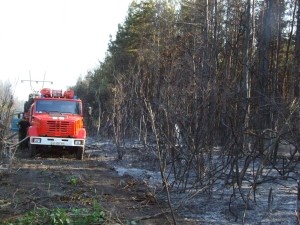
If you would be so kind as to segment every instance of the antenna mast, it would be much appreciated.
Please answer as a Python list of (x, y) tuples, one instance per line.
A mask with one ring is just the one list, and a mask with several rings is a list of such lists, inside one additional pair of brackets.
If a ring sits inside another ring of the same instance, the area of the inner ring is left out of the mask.
[(30, 82), (30, 85), (31, 91), (35, 92), (35, 91), (32, 87), (32, 82), (33, 82), (37, 83), (35, 84), (42, 83), (42, 88), (43, 88), (45, 83), (48, 83), (53, 84), (53, 81), (47, 81), (45, 80), (46, 72), (45, 72), (43, 80), (32, 80), (31, 78), (31, 74), (29, 70), (29, 78), (31, 79), (27, 80), (21, 80), (21, 83), (26, 82)]

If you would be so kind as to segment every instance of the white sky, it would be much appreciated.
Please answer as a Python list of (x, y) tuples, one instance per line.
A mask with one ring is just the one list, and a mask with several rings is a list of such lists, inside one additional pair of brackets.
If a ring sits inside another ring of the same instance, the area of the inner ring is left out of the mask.
[[(10, 81), (14, 88), (16, 97), (20, 100), (26, 100), (30, 91), (30, 82), (25, 82), (21, 83), (21, 80), (29, 80), (31, 75), (31, 80), (43, 80), (45, 74), (45, 80), (54, 82), (52, 86), (49, 82), (43, 86), (54, 89), (64, 89), (68, 86), (75, 85), (77, 80), (80, 76), (84, 77), (88, 71), (92, 71), (99, 66), (99, 61), (103, 61), (108, 47), (109, 39), (110, 34), (114, 38), (118, 29), (118, 25), (124, 22), (131, 0), (0, 0), (0, 80), (5, 81)], [(42, 87), (42, 83), (36, 84), (34, 82), (32, 86), (36, 91)]]

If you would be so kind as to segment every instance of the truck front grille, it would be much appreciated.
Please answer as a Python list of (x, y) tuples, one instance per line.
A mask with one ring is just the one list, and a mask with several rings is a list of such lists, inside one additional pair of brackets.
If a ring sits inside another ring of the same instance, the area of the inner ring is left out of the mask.
[(74, 126), (72, 123), (65, 121), (47, 121), (46, 126), (46, 132), (47, 136), (53, 136), (53, 137), (57, 136), (62, 137), (66, 137), (73, 136), (74, 134)]

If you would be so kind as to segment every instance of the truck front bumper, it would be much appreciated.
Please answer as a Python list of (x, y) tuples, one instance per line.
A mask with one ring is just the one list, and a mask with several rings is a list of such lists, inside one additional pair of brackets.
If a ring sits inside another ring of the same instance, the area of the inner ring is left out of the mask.
[(85, 143), (85, 140), (83, 139), (71, 138), (66, 138), (48, 137), (43, 137), (33, 136), (31, 137), (30, 138), (30, 144), (37, 145), (57, 146), (61, 146), (61, 147), (65, 146), (74, 147), (84, 147)]

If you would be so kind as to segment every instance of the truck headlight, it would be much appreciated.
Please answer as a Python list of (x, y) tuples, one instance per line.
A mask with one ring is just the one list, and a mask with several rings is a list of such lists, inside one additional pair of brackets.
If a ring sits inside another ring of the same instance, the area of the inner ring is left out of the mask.
[(76, 145), (82, 145), (83, 143), (83, 141), (81, 140), (75, 140), (74, 143)]
[(32, 138), (32, 143), (41, 143), (41, 138)]

